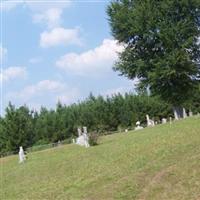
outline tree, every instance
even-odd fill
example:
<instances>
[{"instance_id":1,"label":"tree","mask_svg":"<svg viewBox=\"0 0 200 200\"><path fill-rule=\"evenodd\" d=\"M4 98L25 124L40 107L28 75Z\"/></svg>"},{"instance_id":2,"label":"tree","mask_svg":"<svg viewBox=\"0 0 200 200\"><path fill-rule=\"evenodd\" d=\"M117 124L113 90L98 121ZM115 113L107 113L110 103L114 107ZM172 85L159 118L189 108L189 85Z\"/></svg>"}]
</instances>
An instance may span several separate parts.
<instances>
[{"instance_id":1,"label":"tree","mask_svg":"<svg viewBox=\"0 0 200 200\"><path fill-rule=\"evenodd\" d=\"M113 0L107 9L107 12L113 36L122 44L124 45L124 51L119 56L119 60L115 65L114 69L130 79L139 78L140 82L137 87L142 90L149 87L152 95L160 95L161 98L174 106L176 112L193 94L200 80L200 43L198 40L200 36L200 0L163 0L159 1L155 0Z\"/></svg>"},{"instance_id":2,"label":"tree","mask_svg":"<svg viewBox=\"0 0 200 200\"><path fill-rule=\"evenodd\" d=\"M11 151L16 152L18 151L20 145L26 148L31 146L33 144L34 136L33 126L32 113L26 106L22 106L16 109L10 102L7 108L6 107L6 112L5 116L3 120L1 120L1 125L0 134L3 139L4 137L4 141L3 143L5 152Z\"/></svg>"}]
</instances>

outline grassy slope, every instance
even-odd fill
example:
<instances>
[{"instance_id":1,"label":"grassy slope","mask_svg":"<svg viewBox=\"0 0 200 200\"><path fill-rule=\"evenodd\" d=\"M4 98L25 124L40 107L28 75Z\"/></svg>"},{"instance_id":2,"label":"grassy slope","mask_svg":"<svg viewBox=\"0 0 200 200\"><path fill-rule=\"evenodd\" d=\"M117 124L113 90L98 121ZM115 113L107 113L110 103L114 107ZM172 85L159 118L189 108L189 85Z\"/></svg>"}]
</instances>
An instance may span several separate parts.
<instances>
[{"instance_id":1,"label":"grassy slope","mask_svg":"<svg viewBox=\"0 0 200 200\"><path fill-rule=\"evenodd\" d=\"M1 159L1 168L2 172L0 197L3 199L32 199L36 200L45 199L51 200L58 199L70 199L74 200L79 199L95 200L112 199L123 199L170 200L185 200L200 199L200 118L192 118L180 121L173 124L159 125L154 128L147 128L143 130L132 132L112 135L101 138L100 145L93 147L87 149L76 145L68 145L30 154L26 163L19 165L17 156L13 156Z\"/></svg>"}]
</instances>

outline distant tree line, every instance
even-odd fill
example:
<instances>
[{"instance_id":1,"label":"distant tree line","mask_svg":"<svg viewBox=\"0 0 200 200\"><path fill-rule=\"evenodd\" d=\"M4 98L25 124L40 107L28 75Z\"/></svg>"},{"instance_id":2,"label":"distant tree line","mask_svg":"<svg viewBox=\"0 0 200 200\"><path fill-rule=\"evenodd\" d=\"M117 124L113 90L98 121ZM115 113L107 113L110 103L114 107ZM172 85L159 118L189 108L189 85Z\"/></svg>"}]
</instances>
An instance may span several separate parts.
<instances>
[{"instance_id":1,"label":"distant tree line","mask_svg":"<svg viewBox=\"0 0 200 200\"><path fill-rule=\"evenodd\" d=\"M148 114L157 121L160 121L162 117L166 118L172 116L172 105L169 104L163 101L157 96L149 96L146 94L142 94L136 95L131 93L127 93L124 95L119 94L104 98L103 96L96 97L91 94L85 101L74 104L68 106L58 103L55 110L49 110L42 106L39 112L31 110L25 105L18 108L9 103L5 111L5 115L0 118L0 154L11 151L17 153L19 146L23 146L25 148L37 145L55 142L60 140L71 139L77 136L77 127L87 126L89 132L95 131L99 134L128 128L130 129L134 128L136 121L141 121L142 125L146 123L145 115ZM191 109L195 112L200 112L200 92L197 92L185 107Z\"/></svg>"}]
</instances>

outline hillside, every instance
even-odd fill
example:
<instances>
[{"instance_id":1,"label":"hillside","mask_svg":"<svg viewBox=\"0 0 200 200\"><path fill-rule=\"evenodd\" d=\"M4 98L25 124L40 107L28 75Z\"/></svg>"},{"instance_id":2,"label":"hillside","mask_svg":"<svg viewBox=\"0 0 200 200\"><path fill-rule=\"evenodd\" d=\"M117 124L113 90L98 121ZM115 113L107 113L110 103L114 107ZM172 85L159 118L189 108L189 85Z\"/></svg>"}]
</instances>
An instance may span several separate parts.
<instances>
[{"instance_id":1,"label":"hillside","mask_svg":"<svg viewBox=\"0 0 200 200\"><path fill-rule=\"evenodd\" d=\"M28 155L28 160L23 164L18 164L18 156L12 156L0 159L1 175L1 186L0 195L1 199L6 200L16 199L25 200L29 199L34 200L43 199L53 200L57 199L70 200L82 199L91 200L117 199L158 200L181 200L196 200L200 199L200 117L193 117L170 124L160 125L153 128L147 128L143 130L125 133L120 133L100 138L100 144L86 149L73 144L61 146L56 148L32 153Z\"/></svg>"}]
</instances>

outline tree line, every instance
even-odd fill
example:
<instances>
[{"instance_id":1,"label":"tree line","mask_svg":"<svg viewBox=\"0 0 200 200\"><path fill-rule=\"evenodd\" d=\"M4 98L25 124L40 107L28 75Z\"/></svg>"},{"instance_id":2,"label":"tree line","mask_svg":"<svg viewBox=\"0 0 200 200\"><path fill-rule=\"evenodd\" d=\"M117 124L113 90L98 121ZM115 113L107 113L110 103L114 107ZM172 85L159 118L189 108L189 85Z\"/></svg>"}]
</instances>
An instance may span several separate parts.
<instances>
[{"instance_id":1,"label":"tree line","mask_svg":"<svg viewBox=\"0 0 200 200\"><path fill-rule=\"evenodd\" d=\"M156 121L160 121L163 117L167 118L173 116L172 109L172 105L163 101L157 96L149 96L146 94L142 94L136 95L132 93L127 93L124 95L119 94L108 97L99 96L95 97L91 93L88 98L84 101L67 106L60 103L57 104L55 109L48 109L44 107L41 107L40 111L34 111L30 109L25 105L16 108L11 102L5 110L5 115L0 118L0 153L3 154L6 152L17 152L20 145L25 148L38 145L56 142L60 140L71 139L77 136L77 127L87 126L89 132L95 131L98 134L119 130L130 129L134 128L136 121L140 121L144 126L146 122L145 114L149 114ZM189 103L185 107L192 109L195 113L200 112L200 91L193 96Z\"/></svg>"}]
</instances>

